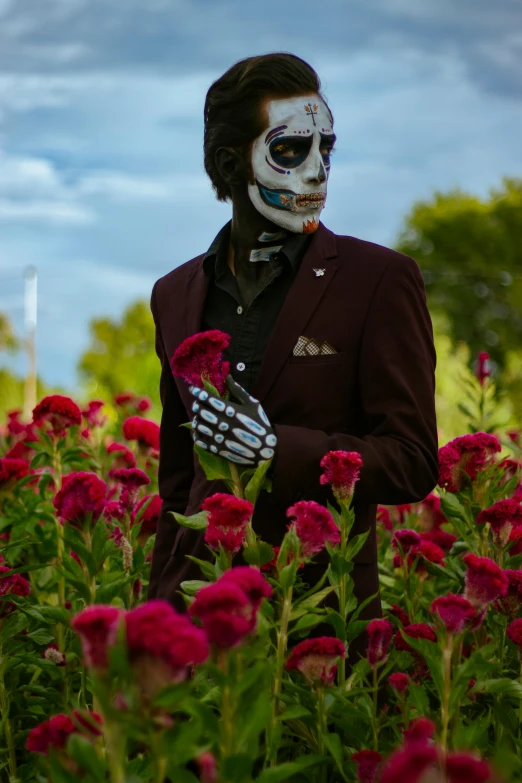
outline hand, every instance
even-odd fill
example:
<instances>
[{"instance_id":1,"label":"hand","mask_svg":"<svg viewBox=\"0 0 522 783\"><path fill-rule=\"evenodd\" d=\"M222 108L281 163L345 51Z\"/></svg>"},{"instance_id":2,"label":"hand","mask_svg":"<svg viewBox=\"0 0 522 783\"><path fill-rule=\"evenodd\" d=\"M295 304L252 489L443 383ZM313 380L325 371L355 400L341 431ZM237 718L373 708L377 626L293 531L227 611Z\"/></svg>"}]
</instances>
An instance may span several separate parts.
<instances>
[{"instance_id":1,"label":"hand","mask_svg":"<svg viewBox=\"0 0 522 783\"><path fill-rule=\"evenodd\" d=\"M195 415L192 424L192 437L196 445L235 463L256 468L261 462L271 459L274 455L277 441L274 431L259 401L248 394L242 386L235 382L231 375L227 375L226 383L229 390L240 402L222 400L195 386L190 386L189 391L196 398L191 408Z\"/></svg>"}]
</instances>

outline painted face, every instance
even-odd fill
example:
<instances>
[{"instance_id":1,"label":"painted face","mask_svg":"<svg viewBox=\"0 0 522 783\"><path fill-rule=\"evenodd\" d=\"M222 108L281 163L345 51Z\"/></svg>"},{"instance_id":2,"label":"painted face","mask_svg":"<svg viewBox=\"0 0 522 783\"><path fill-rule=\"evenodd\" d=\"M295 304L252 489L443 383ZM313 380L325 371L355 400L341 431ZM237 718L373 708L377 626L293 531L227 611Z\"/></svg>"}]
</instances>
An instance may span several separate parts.
<instances>
[{"instance_id":1,"label":"painted face","mask_svg":"<svg viewBox=\"0 0 522 783\"><path fill-rule=\"evenodd\" d=\"M255 183L248 186L249 196L258 212L276 224L294 233L313 233L318 227L320 214L325 204L330 163L330 156L335 140L330 112L322 100L316 94L308 96L274 100L267 103L268 127L252 144L252 165Z\"/></svg>"}]
</instances>

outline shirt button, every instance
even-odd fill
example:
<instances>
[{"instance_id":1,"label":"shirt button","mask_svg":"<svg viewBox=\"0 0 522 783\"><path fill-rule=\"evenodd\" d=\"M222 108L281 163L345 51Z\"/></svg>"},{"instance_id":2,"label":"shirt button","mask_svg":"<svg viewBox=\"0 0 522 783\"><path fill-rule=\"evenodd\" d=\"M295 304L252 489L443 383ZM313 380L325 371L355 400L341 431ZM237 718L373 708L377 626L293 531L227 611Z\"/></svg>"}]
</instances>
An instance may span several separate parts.
<instances>
[{"instance_id":1,"label":"shirt button","mask_svg":"<svg viewBox=\"0 0 522 783\"><path fill-rule=\"evenodd\" d=\"M245 369L245 364L242 362L240 362L236 365L236 369L239 371L244 371Z\"/></svg>"},{"instance_id":2,"label":"shirt button","mask_svg":"<svg viewBox=\"0 0 522 783\"><path fill-rule=\"evenodd\" d=\"M241 315L243 311L243 310L242 306L238 306L237 309L237 314Z\"/></svg>"}]
</instances>

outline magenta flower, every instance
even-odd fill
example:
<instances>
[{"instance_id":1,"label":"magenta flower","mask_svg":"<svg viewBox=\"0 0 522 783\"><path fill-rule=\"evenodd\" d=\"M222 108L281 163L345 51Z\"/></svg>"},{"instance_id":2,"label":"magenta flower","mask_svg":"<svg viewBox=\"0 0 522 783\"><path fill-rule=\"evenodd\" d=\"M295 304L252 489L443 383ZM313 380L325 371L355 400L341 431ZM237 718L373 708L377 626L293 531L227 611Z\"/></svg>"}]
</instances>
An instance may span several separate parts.
<instances>
[{"instance_id":1,"label":"magenta flower","mask_svg":"<svg viewBox=\"0 0 522 783\"><path fill-rule=\"evenodd\" d=\"M436 598L431 604L430 611L438 614L448 633L455 634L462 634L469 626L472 620L474 620L476 615L474 606L464 597L450 593L448 595Z\"/></svg>"},{"instance_id":2,"label":"magenta flower","mask_svg":"<svg viewBox=\"0 0 522 783\"><path fill-rule=\"evenodd\" d=\"M423 532L420 535L423 541L428 541L438 546L443 552L445 554L449 553L458 537L451 533L444 531L441 529L434 529L429 531Z\"/></svg>"},{"instance_id":3,"label":"magenta flower","mask_svg":"<svg viewBox=\"0 0 522 783\"><path fill-rule=\"evenodd\" d=\"M390 512L388 508L384 506L379 505L377 508L376 519L382 526L386 531L391 532L393 529L393 524Z\"/></svg>"},{"instance_id":4,"label":"magenta flower","mask_svg":"<svg viewBox=\"0 0 522 783\"><path fill-rule=\"evenodd\" d=\"M81 424L81 411L77 404L70 398L62 395L51 395L44 398L33 410L33 421L37 426L41 426L46 423L50 423L52 434L56 436L63 436L69 427Z\"/></svg>"},{"instance_id":5,"label":"magenta flower","mask_svg":"<svg viewBox=\"0 0 522 783\"><path fill-rule=\"evenodd\" d=\"M513 643L519 647L520 654L522 658L522 618L517 618L510 623L507 628L506 632L507 636Z\"/></svg>"},{"instance_id":6,"label":"magenta flower","mask_svg":"<svg viewBox=\"0 0 522 783\"><path fill-rule=\"evenodd\" d=\"M490 360L489 353L483 351L478 353L476 368L476 376L478 379L480 384L483 385L486 378L492 374L492 370Z\"/></svg>"},{"instance_id":7,"label":"magenta flower","mask_svg":"<svg viewBox=\"0 0 522 783\"><path fill-rule=\"evenodd\" d=\"M518 614L522 606L522 570L513 570L507 569L503 571L508 580L508 589L506 595L502 598L496 601L495 608L503 614L514 616Z\"/></svg>"},{"instance_id":8,"label":"magenta flower","mask_svg":"<svg viewBox=\"0 0 522 783\"><path fill-rule=\"evenodd\" d=\"M237 553L242 546L247 525L253 513L254 507L249 501L224 493L217 493L203 500L201 508L208 513L208 524L205 534L205 541L211 549L218 550L220 545L228 552Z\"/></svg>"},{"instance_id":9,"label":"magenta flower","mask_svg":"<svg viewBox=\"0 0 522 783\"><path fill-rule=\"evenodd\" d=\"M61 523L70 523L80 527L90 521L93 525L103 512L107 490L106 484L96 474L87 472L76 472L64 477L62 487L53 498L53 504Z\"/></svg>"},{"instance_id":10,"label":"magenta flower","mask_svg":"<svg viewBox=\"0 0 522 783\"><path fill-rule=\"evenodd\" d=\"M350 499L354 492L355 485L358 479L363 462L360 454L356 452L349 452L338 450L329 452L320 460L320 466L324 469L324 473L320 477L320 484L330 484L336 497L339 502L344 502Z\"/></svg>"},{"instance_id":11,"label":"magenta flower","mask_svg":"<svg viewBox=\"0 0 522 783\"><path fill-rule=\"evenodd\" d=\"M336 662L338 658L345 658L346 652L344 643L339 639L332 637L319 637L306 639L294 647L286 663L287 670L297 670L301 672L310 685L330 685L334 683L337 670Z\"/></svg>"},{"instance_id":12,"label":"magenta flower","mask_svg":"<svg viewBox=\"0 0 522 783\"><path fill-rule=\"evenodd\" d=\"M97 669L106 669L109 661L109 649L116 641L119 625L124 616L124 611L113 606L99 605L94 605L88 607L73 618L71 626L80 637L85 665Z\"/></svg>"},{"instance_id":13,"label":"magenta flower","mask_svg":"<svg viewBox=\"0 0 522 783\"><path fill-rule=\"evenodd\" d=\"M138 538L141 544L145 543L148 538L156 533L162 506L162 500L158 494L152 495L148 494L141 499L135 508L132 517L132 524L140 524L140 530ZM136 521L141 510L148 502L145 510L139 517L138 523Z\"/></svg>"},{"instance_id":14,"label":"magenta flower","mask_svg":"<svg viewBox=\"0 0 522 783\"><path fill-rule=\"evenodd\" d=\"M357 770L356 774L358 783L377 783L377 773L382 760L381 754L376 751L367 749L363 749L351 755L350 759L357 764Z\"/></svg>"},{"instance_id":15,"label":"magenta flower","mask_svg":"<svg viewBox=\"0 0 522 783\"><path fill-rule=\"evenodd\" d=\"M493 506L481 511L477 517L477 524L481 525L489 522L492 538L494 543L498 548L503 548L508 544L511 532L513 528L522 526L522 506L516 500L510 499L505 499L497 501Z\"/></svg>"},{"instance_id":16,"label":"magenta flower","mask_svg":"<svg viewBox=\"0 0 522 783\"><path fill-rule=\"evenodd\" d=\"M107 417L102 414L101 411L105 404L103 400L91 400L85 409L81 412L89 427L101 427L107 422Z\"/></svg>"},{"instance_id":17,"label":"magenta flower","mask_svg":"<svg viewBox=\"0 0 522 783\"><path fill-rule=\"evenodd\" d=\"M435 746L424 743L412 743L400 748L392 753L385 763L383 767L379 783L420 783L425 772L430 768L436 765L439 757L439 752Z\"/></svg>"},{"instance_id":18,"label":"magenta flower","mask_svg":"<svg viewBox=\"0 0 522 783\"><path fill-rule=\"evenodd\" d=\"M107 448L107 453L113 455L114 455L112 465L116 468L130 468L136 466L136 459L132 451L124 444L113 442Z\"/></svg>"},{"instance_id":19,"label":"magenta flower","mask_svg":"<svg viewBox=\"0 0 522 783\"><path fill-rule=\"evenodd\" d=\"M223 353L230 343L230 336L218 330L210 330L196 334L187 338L179 345L171 359L171 366L174 376L182 378L189 385L202 386L203 379L210 382L222 396L226 390L226 384L225 380L230 371L230 363L223 360Z\"/></svg>"},{"instance_id":20,"label":"magenta flower","mask_svg":"<svg viewBox=\"0 0 522 783\"><path fill-rule=\"evenodd\" d=\"M483 609L493 601L506 595L508 587L508 579L500 567L490 558L480 557L472 553L468 553L462 558L467 567L465 582L465 596L476 608Z\"/></svg>"},{"instance_id":21,"label":"magenta flower","mask_svg":"<svg viewBox=\"0 0 522 783\"><path fill-rule=\"evenodd\" d=\"M140 487L150 484L150 479L145 472L137 468L121 468L109 471L109 477L119 484L121 488L119 501L121 506L127 511L132 511L137 501Z\"/></svg>"},{"instance_id":22,"label":"magenta flower","mask_svg":"<svg viewBox=\"0 0 522 783\"><path fill-rule=\"evenodd\" d=\"M114 402L116 406L120 407L124 407L136 399L136 395L132 392L121 392L114 395Z\"/></svg>"},{"instance_id":23,"label":"magenta flower","mask_svg":"<svg viewBox=\"0 0 522 783\"><path fill-rule=\"evenodd\" d=\"M419 503L418 509L422 530L426 532L431 531L439 530L441 525L448 521L441 510L441 502L440 497L431 493Z\"/></svg>"},{"instance_id":24,"label":"magenta flower","mask_svg":"<svg viewBox=\"0 0 522 783\"><path fill-rule=\"evenodd\" d=\"M422 540L420 536L416 531L409 529L401 529L396 530L392 538L392 549L399 552L399 554L405 557L411 554L414 555L418 552L421 546Z\"/></svg>"},{"instance_id":25,"label":"magenta flower","mask_svg":"<svg viewBox=\"0 0 522 783\"><path fill-rule=\"evenodd\" d=\"M131 416L124 421L122 428L123 434L126 440L131 441L137 441L142 448L153 449L157 450L160 446L160 426L154 421L137 416Z\"/></svg>"},{"instance_id":26,"label":"magenta flower","mask_svg":"<svg viewBox=\"0 0 522 783\"><path fill-rule=\"evenodd\" d=\"M6 566L0 565L0 597L9 596L18 596L24 598L29 596L31 591L29 582L19 574L10 574L11 568ZM9 614L17 608L15 603L8 600L0 602L0 618Z\"/></svg>"},{"instance_id":27,"label":"magenta flower","mask_svg":"<svg viewBox=\"0 0 522 783\"><path fill-rule=\"evenodd\" d=\"M458 437L444 446L439 451L439 485L451 492L460 492L466 484L466 476L471 482L475 480L480 470L488 466L493 455L501 451L501 444L495 436L482 432L479 432Z\"/></svg>"},{"instance_id":28,"label":"magenta flower","mask_svg":"<svg viewBox=\"0 0 522 783\"><path fill-rule=\"evenodd\" d=\"M404 739L405 745L420 744L424 744L432 740L435 734L436 727L433 721L425 717L421 716L413 720L404 732Z\"/></svg>"},{"instance_id":29,"label":"magenta flower","mask_svg":"<svg viewBox=\"0 0 522 783\"><path fill-rule=\"evenodd\" d=\"M200 783L219 783L218 768L217 762L215 757L211 751L205 751L198 756L194 760L198 768Z\"/></svg>"},{"instance_id":30,"label":"magenta flower","mask_svg":"<svg viewBox=\"0 0 522 783\"><path fill-rule=\"evenodd\" d=\"M388 648L392 638L393 632L393 628L390 622L385 619L374 619L367 625L366 630L368 637L367 658L371 666L374 667L381 663L385 662L387 658Z\"/></svg>"},{"instance_id":31,"label":"magenta flower","mask_svg":"<svg viewBox=\"0 0 522 783\"><path fill-rule=\"evenodd\" d=\"M402 636L403 633L413 639L425 639L435 643L437 640L436 634L432 626L425 623L418 623L416 624L410 624L397 631L394 638L394 645L398 650L412 652L412 648L411 647Z\"/></svg>"},{"instance_id":32,"label":"magenta flower","mask_svg":"<svg viewBox=\"0 0 522 783\"><path fill-rule=\"evenodd\" d=\"M15 483L29 474L30 470L30 463L26 459L5 457L0 459L0 487L11 482Z\"/></svg>"},{"instance_id":33,"label":"magenta flower","mask_svg":"<svg viewBox=\"0 0 522 783\"><path fill-rule=\"evenodd\" d=\"M29 732L26 742L27 750L48 756L50 749L61 750L65 748L71 734L80 733L89 739L93 740L102 733L95 726L102 723L101 716L93 712L87 712L83 714L75 710L73 713L74 721L68 716L64 714L59 714L41 723Z\"/></svg>"},{"instance_id":34,"label":"magenta flower","mask_svg":"<svg viewBox=\"0 0 522 783\"><path fill-rule=\"evenodd\" d=\"M445 767L447 779L447 783L485 783L490 780L492 773L488 763L484 760L465 752L453 752L448 754L445 763Z\"/></svg>"},{"instance_id":35,"label":"magenta flower","mask_svg":"<svg viewBox=\"0 0 522 783\"><path fill-rule=\"evenodd\" d=\"M299 501L287 510L286 516L294 520L289 524L288 529L294 529L300 541L302 556L307 558L321 551L327 543L337 545L340 541L340 533L329 511L318 503L312 500L308 501Z\"/></svg>"},{"instance_id":36,"label":"magenta flower","mask_svg":"<svg viewBox=\"0 0 522 783\"><path fill-rule=\"evenodd\" d=\"M137 410L141 413L145 413L149 411L152 407L152 402L150 398L146 396L143 396L135 401L135 406Z\"/></svg>"},{"instance_id":37,"label":"magenta flower","mask_svg":"<svg viewBox=\"0 0 522 783\"><path fill-rule=\"evenodd\" d=\"M272 588L265 578L257 568L250 566L238 566L227 571L223 574L219 581L225 584L234 584L241 588L247 597L252 607L253 613L257 613L263 600L271 597L272 593Z\"/></svg>"},{"instance_id":38,"label":"magenta flower","mask_svg":"<svg viewBox=\"0 0 522 783\"><path fill-rule=\"evenodd\" d=\"M401 672L397 672L390 675L388 679L388 683L393 689L399 693L402 693L406 691L409 685L410 680L408 675Z\"/></svg>"}]
</instances>

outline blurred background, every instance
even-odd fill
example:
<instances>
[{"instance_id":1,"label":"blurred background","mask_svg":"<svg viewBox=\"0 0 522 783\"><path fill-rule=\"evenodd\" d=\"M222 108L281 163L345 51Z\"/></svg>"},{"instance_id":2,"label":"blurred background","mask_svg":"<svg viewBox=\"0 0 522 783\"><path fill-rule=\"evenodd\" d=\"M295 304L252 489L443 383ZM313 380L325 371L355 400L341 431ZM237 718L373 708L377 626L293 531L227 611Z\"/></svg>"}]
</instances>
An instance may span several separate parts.
<instances>
[{"instance_id":1,"label":"blurred background","mask_svg":"<svg viewBox=\"0 0 522 783\"><path fill-rule=\"evenodd\" d=\"M478 351L489 351L498 385L500 421L507 427L522 427L522 8L518 0L365 0L332 0L328 3L221 0L0 0L0 416L24 404L24 381L36 364L39 394L62 390L82 402L93 396L110 401L115 393L130 390L153 398L152 415L159 417L157 388L159 371L148 301L154 280L206 249L229 215L229 207L216 201L202 166L203 103L208 86L238 58L281 49L304 57L318 72L334 116L338 140L323 219L329 229L400 249L417 259L425 280L438 348L437 399L442 442L463 432L462 381L473 372Z\"/></svg>"}]
</instances>

